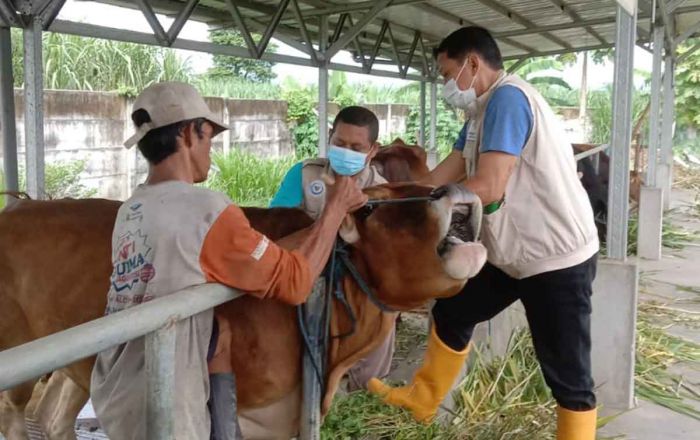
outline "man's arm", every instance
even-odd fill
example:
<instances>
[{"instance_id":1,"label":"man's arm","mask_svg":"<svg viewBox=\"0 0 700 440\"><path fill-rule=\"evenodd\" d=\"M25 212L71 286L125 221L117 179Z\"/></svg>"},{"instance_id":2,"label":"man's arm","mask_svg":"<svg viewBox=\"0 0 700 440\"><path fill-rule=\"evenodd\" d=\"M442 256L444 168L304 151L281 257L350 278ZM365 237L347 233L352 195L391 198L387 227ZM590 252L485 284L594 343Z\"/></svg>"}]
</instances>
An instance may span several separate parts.
<instances>
[{"instance_id":1,"label":"man's arm","mask_svg":"<svg viewBox=\"0 0 700 440\"><path fill-rule=\"evenodd\" d=\"M278 245L286 249L292 249L306 257L308 261L314 279L320 275L324 268L336 239L337 233L346 214L362 206L367 201L367 196L363 194L356 183L354 178L336 175L334 185L328 185L329 191L326 205L319 219L311 226L282 238L277 241Z\"/></svg>"},{"instance_id":2,"label":"man's arm","mask_svg":"<svg viewBox=\"0 0 700 440\"><path fill-rule=\"evenodd\" d=\"M437 186L440 186L456 182L462 179L466 172L466 164L461 151L457 150L453 150L450 154L433 169L425 178L421 179L418 183Z\"/></svg>"},{"instance_id":3,"label":"man's arm","mask_svg":"<svg viewBox=\"0 0 700 440\"><path fill-rule=\"evenodd\" d=\"M496 151L481 153L478 163L475 174L471 179L463 180L462 183L473 192L478 195L484 205L494 202L500 201L504 194L508 180L516 164L517 157L510 154Z\"/></svg>"},{"instance_id":4,"label":"man's arm","mask_svg":"<svg viewBox=\"0 0 700 440\"><path fill-rule=\"evenodd\" d=\"M303 199L302 176L302 162L299 162L289 169L289 170L283 179L279 189L272 199L270 203L269 207L297 207L301 205Z\"/></svg>"},{"instance_id":5,"label":"man's arm","mask_svg":"<svg viewBox=\"0 0 700 440\"><path fill-rule=\"evenodd\" d=\"M241 210L235 205L230 206L222 212L210 229L204 241L200 255L200 266L208 282L218 282L261 298L273 298L291 304L300 304L306 300L315 279L319 276L332 249L338 229L346 213L362 206L368 200L351 178L337 178L323 214L314 225L281 241L285 247L293 250L284 249L253 229Z\"/></svg>"},{"instance_id":6,"label":"man's arm","mask_svg":"<svg viewBox=\"0 0 700 440\"><path fill-rule=\"evenodd\" d=\"M521 153L531 135L533 126L533 117L529 102L523 92L514 86L506 85L495 90L485 109L482 140L476 171L473 177L463 182L465 186L477 194L485 205L500 201L505 194L506 186Z\"/></svg>"}]
</instances>

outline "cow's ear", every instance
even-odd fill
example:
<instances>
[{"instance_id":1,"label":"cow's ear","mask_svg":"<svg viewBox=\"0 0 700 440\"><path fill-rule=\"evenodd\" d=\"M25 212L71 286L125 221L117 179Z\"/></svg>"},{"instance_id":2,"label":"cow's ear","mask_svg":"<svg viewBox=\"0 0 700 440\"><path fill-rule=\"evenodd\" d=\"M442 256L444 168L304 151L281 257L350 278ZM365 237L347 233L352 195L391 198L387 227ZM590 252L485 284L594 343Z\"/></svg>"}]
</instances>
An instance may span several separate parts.
<instances>
[{"instance_id":1,"label":"cow's ear","mask_svg":"<svg viewBox=\"0 0 700 440\"><path fill-rule=\"evenodd\" d=\"M350 214L347 214L344 219L340 227L339 232L340 237L348 244L353 244L357 242L360 238L359 234L354 217Z\"/></svg>"}]
</instances>

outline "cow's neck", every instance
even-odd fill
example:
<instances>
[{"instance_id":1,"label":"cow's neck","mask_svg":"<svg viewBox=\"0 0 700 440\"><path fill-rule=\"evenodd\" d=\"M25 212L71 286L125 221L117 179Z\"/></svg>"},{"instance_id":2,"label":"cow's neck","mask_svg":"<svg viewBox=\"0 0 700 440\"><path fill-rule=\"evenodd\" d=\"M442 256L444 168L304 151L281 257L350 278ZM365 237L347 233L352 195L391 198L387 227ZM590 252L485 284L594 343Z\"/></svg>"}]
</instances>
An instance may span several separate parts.
<instances>
[{"instance_id":1,"label":"cow's neck","mask_svg":"<svg viewBox=\"0 0 700 440\"><path fill-rule=\"evenodd\" d=\"M351 276L346 275L343 280L343 285L347 301L352 310L356 321L353 328L352 320L343 304L333 299L330 329L331 335L342 335L354 329L352 333L342 338L335 338L331 340L328 356L329 373L323 407L324 412L328 410L334 394L343 375L354 363L363 358L382 343L393 327L397 313L383 313L367 296L359 287ZM368 271L362 260L350 257L370 289L374 289L368 275Z\"/></svg>"}]
</instances>

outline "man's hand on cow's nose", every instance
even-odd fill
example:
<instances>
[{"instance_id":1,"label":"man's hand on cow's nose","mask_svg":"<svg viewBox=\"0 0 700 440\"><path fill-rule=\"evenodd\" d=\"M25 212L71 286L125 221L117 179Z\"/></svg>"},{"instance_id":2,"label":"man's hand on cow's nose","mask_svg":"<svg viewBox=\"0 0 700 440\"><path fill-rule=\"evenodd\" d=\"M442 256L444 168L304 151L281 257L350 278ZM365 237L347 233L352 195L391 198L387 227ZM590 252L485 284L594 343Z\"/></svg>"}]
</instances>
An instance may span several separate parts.
<instances>
[{"instance_id":1,"label":"man's hand on cow's nose","mask_svg":"<svg viewBox=\"0 0 700 440\"><path fill-rule=\"evenodd\" d=\"M345 176L336 176L334 184L330 188L328 201L330 205L344 213L348 212L352 212L360 208L366 204L368 197L362 191L356 183L354 178Z\"/></svg>"}]
</instances>

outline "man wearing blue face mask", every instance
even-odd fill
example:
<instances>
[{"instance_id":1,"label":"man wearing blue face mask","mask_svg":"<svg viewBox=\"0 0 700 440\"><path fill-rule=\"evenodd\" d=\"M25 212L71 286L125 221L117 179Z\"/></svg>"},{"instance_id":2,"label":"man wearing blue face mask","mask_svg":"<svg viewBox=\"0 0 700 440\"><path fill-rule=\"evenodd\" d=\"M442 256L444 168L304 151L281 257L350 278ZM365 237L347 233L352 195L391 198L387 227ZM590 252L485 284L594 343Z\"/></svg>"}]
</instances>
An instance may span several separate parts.
<instances>
[{"instance_id":1,"label":"man wearing blue face mask","mask_svg":"<svg viewBox=\"0 0 700 440\"><path fill-rule=\"evenodd\" d=\"M453 297L437 299L432 311L433 324L424 362L408 386L393 388L373 378L367 387L389 404L409 409L417 420L426 422L434 419L439 405L450 390L467 358L475 324L490 319L517 300L523 304L542 373L557 403L557 440L594 440L596 427L596 401L591 373L591 348L590 325L592 284L596 270L596 257L599 246L591 205L578 177L572 149L555 114L535 88L520 78L505 72L500 51L493 37L483 28L472 26L455 30L433 52L445 83L443 94L449 104L465 111L468 120L453 151L433 170L425 182L438 186L455 183L462 184L480 197L484 205L482 237L488 252L488 261L479 274L468 282L463 290Z\"/></svg>"},{"instance_id":2,"label":"man wearing blue face mask","mask_svg":"<svg viewBox=\"0 0 700 440\"><path fill-rule=\"evenodd\" d=\"M287 173L278 191L270 203L270 207L300 207L315 220L323 211L327 195L326 186L322 178L323 174L353 176L361 189L387 182L371 163L379 148L378 140L379 124L377 117L368 109L357 106L342 108L334 120L329 138L328 157L305 160L294 165ZM352 367L348 372L348 391L364 389L369 379L373 377L384 377L389 373L394 349L395 329L382 345Z\"/></svg>"}]
</instances>

